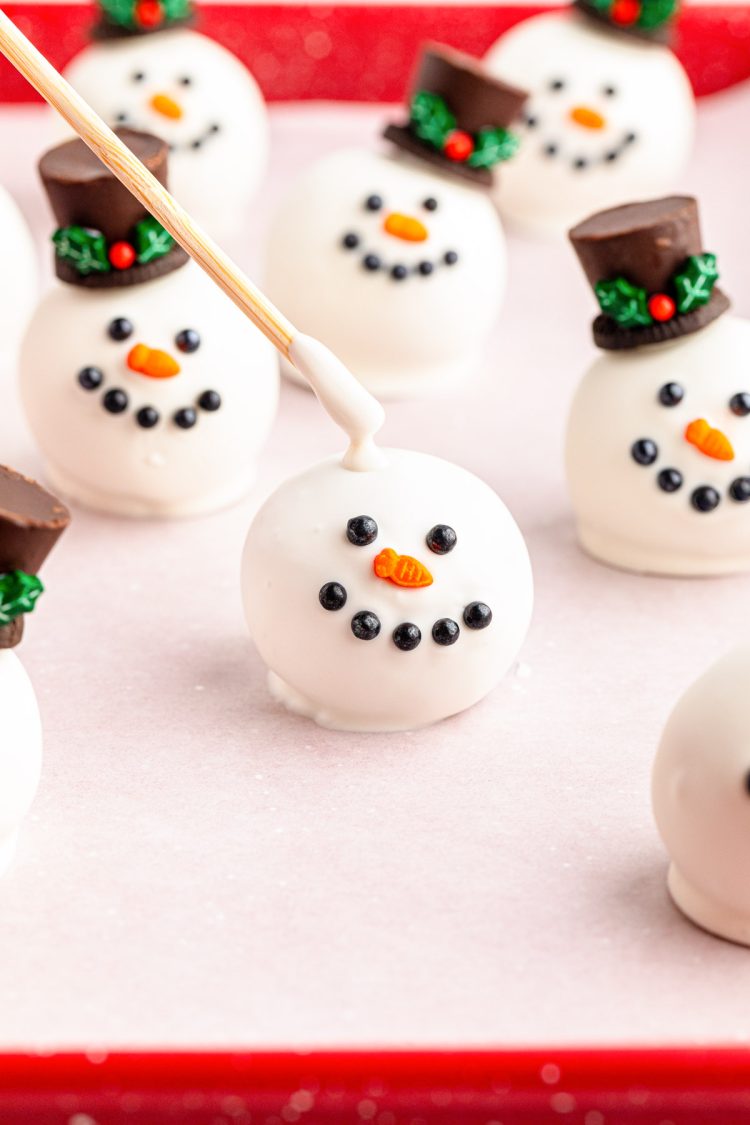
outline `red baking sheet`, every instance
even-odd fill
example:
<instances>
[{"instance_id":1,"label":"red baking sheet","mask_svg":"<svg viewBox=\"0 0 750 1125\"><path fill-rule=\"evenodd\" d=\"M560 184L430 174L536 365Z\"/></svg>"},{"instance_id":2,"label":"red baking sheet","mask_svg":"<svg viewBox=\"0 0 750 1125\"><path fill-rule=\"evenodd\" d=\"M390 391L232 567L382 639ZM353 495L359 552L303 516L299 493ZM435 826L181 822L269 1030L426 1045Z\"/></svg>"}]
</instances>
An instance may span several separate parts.
<instances>
[{"instance_id":1,"label":"red baking sheet","mask_svg":"<svg viewBox=\"0 0 750 1125\"><path fill-rule=\"evenodd\" d=\"M377 5L221 4L205 5L200 15L200 29L229 46L253 70L268 100L344 100L372 102L401 100L418 45L427 38L447 43L481 56L505 29L548 6L440 5ZM690 5L681 12L674 45L699 96L716 92L750 77L750 5ZM8 3L3 8L59 69L85 44L93 9L86 4L54 3ZM0 63L0 101L17 102L36 100L36 95L3 59Z\"/></svg>"}]
</instances>

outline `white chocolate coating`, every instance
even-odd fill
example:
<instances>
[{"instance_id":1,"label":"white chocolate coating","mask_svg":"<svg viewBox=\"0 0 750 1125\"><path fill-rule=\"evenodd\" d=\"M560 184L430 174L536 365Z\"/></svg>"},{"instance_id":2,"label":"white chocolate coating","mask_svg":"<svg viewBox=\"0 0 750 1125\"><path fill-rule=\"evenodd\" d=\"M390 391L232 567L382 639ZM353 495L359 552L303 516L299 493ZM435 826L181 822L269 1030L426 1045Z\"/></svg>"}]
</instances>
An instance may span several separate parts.
<instances>
[{"instance_id":1,"label":"white chocolate coating","mask_svg":"<svg viewBox=\"0 0 750 1125\"><path fill-rule=\"evenodd\" d=\"M725 314L706 328L678 340L620 352L601 352L579 385L569 416L566 445L567 477L581 542L586 551L603 562L632 571L676 575L717 575L750 570L750 503L734 500L728 491L734 481L750 476L750 416L738 417L729 406L734 395L750 391L750 322ZM714 460L685 439L688 424L702 418L730 439L734 455L731 461ZM655 443L659 455L652 465L637 464L630 453L634 442L647 439ZM691 498L699 488L713 488L720 498L714 510L696 511ZM663 406L658 398L661 387L675 381L685 392L679 405ZM668 468L678 471L683 481L677 491L665 492L659 485L659 474Z\"/></svg>"},{"instance_id":2,"label":"white chocolate coating","mask_svg":"<svg viewBox=\"0 0 750 1125\"><path fill-rule=\"evenodd\" d=\"M202 34L182 27L148 35L97 42L85 48L65 70L65 76L75 88L111 126L123 125L155 134L170 144L169 189L197 222L219 238L230 237L247 224L248 207L265 174L268 155L268 119L262 95L251 73L231 52ZM176 104L181 116L172 118L154 108L151 101L160 94Z\"/></svg>"},{"instance_id":3,"label":"white chocolate coating","mask_svg":"<svg viewBox=\"0 0 750 1125\"><path fill-rule=\"evenodd\" d=\"M23 216L10 194L0 186L0 241L3 246L5 265L0 282L0 334L6 361L12 360L36 301L38 286L38 271L37 250Z\"/></svg>"},{"instance_id":4,"label":"white chocolate coating","mask_svg":"<svg viewBox=\"0 0 750 1125\"><path fill-rule=\"evenodd\" d=\"M363 150L344 150L322 159L300 177L276 213L267 246L265 288L269 296L301 331L323 339L362 383L376 395L397 398L435 394L468 376L476 367L499 310L505 288L506 260L504 237L492 203L483 191L406 157ZM428 238L411 242L386 231L383 224L392 213L420 220ZM366 255L377 255L383 267L373 272L362 265ZM364 203L372 195L380 195L384 206L373 213ZM395 266L406 266L408 277L396 281L389 272ZM357 247L347 250L341 242L348 233L359 239ZM459 256L454 265L445 265L444 255L451 250ZM417 271L422 261L434 266L428 277ZM437 200L436 211L423 207L426 199Z\"/></svg>"},{"instance_id":5,"label":"white chocolate coating","mask_svg":"<svg viewBox=\"0 0 750 1125\"><path fill-rule=\"evenodd\" d=\"M28 420L45 459L48 477L55 490L88 507L120 515L175 517L210 512L239 500L253 483L258 455L274 418L278 393L278 369L272 346L192 262L156 280L120 289L90 290L58 282L40 303L29 327L22 351L21 393ZM171 378L153 378L130 369L126 357L137 342L166 352L179 362L180 373ZM78 372L89 366L100 368L105 378L101 388L89 392L78 385ZM122 389L129 398L126 412L114 414L103 408L103 394L112 389ZM186 355L174 345L177 334L188 327L200 333L200 348ZM111 339L107 330L111 320L122 317L133 323L133 335L120 343ZM151 429L138 426L135 413L146 405L157 409L161 421ZM221 408L212 412L196 407L197 399L208 389L221 395ZM176 411L195 407L198 421L192 428L182 429L173 421Z\"/></svg>"},{"instance_id":6,"label":"white chocolate coating","mask_svg":"<svg viewBox=\"0 0 750 1125\"><path fill-rule=\"evenodd\" d=\"M595 211L637 199L660 195L675 187L692 148L695 123L694 97L684 70L669 48L598 26L580 13L568 10L534 16L516 25L492 47L485 60L492 73L531 92L520 126L523 146L514 159L501 168L496 196L503 217L535 234L560 234ZM599 116L586 114L570 115L581 108Z\"/></svg>"},{"instance_id":7,"label":"white chocolate coating","mask_svg":"<svg viewBox=\"0 0 750 1125\"><path fill-rule=\"evenodd\" d=\"M750 786L750 648L745 646L726 655L686 691L669 717L654 763L652 783L653 808L658 829L670 856L669 890L677 906L693 921L710 932L750 946Z\"/></svg>"},{"instance_id":8,"label":"white chocolate coating","mask_svg":"<svg viewBox=\"0 0 750 1125\"><path fill-rule=\"evenodd\" d=\"M262 507L249 530L242 565L242 583L246 617L253 639L270 670L271 691L289 708L314 718L320 725L349 730L388 731L421 727L459 712L479 701L497 685L518 653L529 624L533 597L531 568L522 535L499 497L477 477L446 461L420 453L386 449L387 464L368 472L350 472L334 457L283 483ZM426 565L435 581L424 589L402 588L374 575L373 560L387 546ZM376 540L365 547L352 544L346 536L348 520L361 515L371 516L379 526ZM458 536L454 549L437 556L425 545L428 532L439 523L452 527ZM379 618L381 631L373 640L357 639L350 628L354 614L369 610ZM489 606L494 617L485 629L469 629L462 620L465 607L476 600ZM395 628L406 621L419 626L422 641L411 652L398 649L391 637ZM318 593L327 582L340 582L347 591L346 605L336 611L322 608ZM439 646L432 638L433 624L444 617L459 623L460 633L453 646Z\"/></svg>"},{"instance_id":9,"label":"white chocolate coating","mask_svg":"<svg viewBox=\"0 0 750 1125\"><path fill-rule=\"evenodd\" d=\"M42 728L36 698L30 679L17 656L11 650L0 650L0 711L3 727L0 743L0 876L4 873L12 860L21 823L31 804L39 784L42 756Z\"/></svg>"}]
</instances>

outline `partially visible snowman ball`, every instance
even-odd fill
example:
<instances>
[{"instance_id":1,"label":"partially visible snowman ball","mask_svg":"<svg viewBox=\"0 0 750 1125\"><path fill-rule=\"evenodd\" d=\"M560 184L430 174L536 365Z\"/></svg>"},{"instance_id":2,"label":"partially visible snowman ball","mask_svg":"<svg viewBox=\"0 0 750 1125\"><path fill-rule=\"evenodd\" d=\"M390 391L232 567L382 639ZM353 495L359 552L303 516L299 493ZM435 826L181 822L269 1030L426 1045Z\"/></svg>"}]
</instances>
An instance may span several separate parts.
<instances>
[{"instance_id":1,"label":"partially visible snowman ball","mask_svg":"<svg viewBox=\"0 0 750 1125\"><path fill-rule=\"evenodd\" d=\"M30 679L21 663L11 650L0 650L0 711L3 717L3 730L0 742L0 876L7 869L13 857L20 825L32 802L40 779L42 755L42 727L35 695Z\"/></svg>"},{"instance_id":2,"label":"partially visible snowman ball","mask_svg":"<svg viewBox=\"0 0 750 1125\"><path fill-rule=\"evenodd\" d=\"M74 501L102 511L133 516L188 516L214 510L239 500L254 481L257 458L274 418L278 393L278 371L273 348L192 262L156 280L122 288L90 289L58 283L41 301L27 331L21 362L21 393L29 423L44 456L48 477L57 490Z\"/></svg>"},{"instance_id":3,"label":"partially visible snowman ball","mask_svg":"<svg viewBox=\"0 0 750 1125\"><path fill-rule=\"evenodd\" d=\"M750 649L746 645L723 658L686 691L668 721L654 762L652 787L653 807L658 829L670 856L669 889L678 907L700 927L730 940L750 945L750 678Z\"/></svg>"},{"instance_id":4,"label":"partially visible snowman ball","mask_svg":"<svg viewBox=\"0 0 750 1125\"><path fill-rule=\"evenodd\" d=\"M228 237L244 227L248 220L248 206L265 173L268 154L268 124L265 103L253 76L231 52L202 34L183 28L97 42L84 49L65 70L65 77L111 126L125 126L158 136L169 144L169 189L194 218L218 237Z\"/></svg>"},{"instance_id":5,"label":"partially visible snowman ball","mask_svg":"<svg viewBox=\"0 0 750 1125\"><path fill-rule=\"evenodd\" d=\"M471 707L496 686L517 655L529 625L533 599L531 570L525 543L513 519L496 494L478 478L451 463L423 454L389 449L384 467L362 472L346 470L338 459L328 460L284 483L261 508L248 533L242 568L244 605L250 632L270 671L271 690L286 706L328 727L366 731L390 731L425 726Z\"/></svg>"},{"instance_id":6,"label":"partially visible snowman ball","mask_svg":"<svg viewBox=\"0 0 750 1125\"><path fill-rule=\"evenodd\" d=\"M492 47L485 60L489 70L506 81L522 84L530 93L521 125L523 141L518 155L503 168L496 197L503 216L521 227L543 234L561 233L594 211L674 188L692 149L695 121L694 99L687 75L669 48L597 26L579 12L567 11L537 15L518 24Z\"/></svg>"},{"instance_id":7,"label":"partially visible snowman ball","mask_svg":"<svg viewBox=\"0 0 750 1125\"><path fill-rule=\"evenodd\" d=\"M641 572L677 575L716 575L750 570L750 322L726 314L704 329L671 342L600 354L578 387L567 425L566 454L568 483L582 545L594 557L618 567ZM713 441L697 441L694 434L705 423Z\"/></svg>"},{"instance_id":8,"label":"partially visible snowman ball","mask_svg":"<svg viewBox=\"0 0 750 1125\"><path fill-rule=\"evenodd\" d=\"M0 282L0 333L5 361L11 363L15 360L15 352L34 306L38 287L37 251L30 232L18 207L10 194L0 187L0 240L4 253L4 265Z\"/></svg>"},{"instance_id":9,"label":"partially visible snowman ball","mask_svg":"<svg viewBox=\"0 0 750 1125\"><path fill-rule=\"evenodd\" d=\"M497 214L482 189L421 165L411 158L363 150L345 150L326 157L301 176L275 215L267 248L265 289L301 331L325 340L358 379L376 395L397 398L435 394L466 378L477 367L501 305L506 279L506 247Z\"/></svg>"}]
</instances>

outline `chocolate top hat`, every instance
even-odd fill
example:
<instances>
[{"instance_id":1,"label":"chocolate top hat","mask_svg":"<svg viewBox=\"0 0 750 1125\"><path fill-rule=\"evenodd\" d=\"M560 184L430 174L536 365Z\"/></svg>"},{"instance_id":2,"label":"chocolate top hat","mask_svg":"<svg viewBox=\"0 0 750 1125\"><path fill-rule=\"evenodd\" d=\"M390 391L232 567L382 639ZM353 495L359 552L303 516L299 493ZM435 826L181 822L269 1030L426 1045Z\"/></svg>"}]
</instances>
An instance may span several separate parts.
<instances>
[{"instance_id":1,"label":"chocolate top hat","mask_svg":"<svg viewBox=\"0 0 750 1125\"><path fill-rule=\"evenodd\" d=\"M8 468L0 466L0 649L13 647L20 642L23 631L23 615L33 610L35 602L44 589L36 576L48 554L70 522L70 513L60 501L35 482Z\"/></svg>"},{"instance_id":2,"label":"chocolate top hat","mask_svg":"<svg viewBox=\"0 0 750 1125\"><path fill-rule=\"evenodd\" d=\"M194 9L191 0L98 0L99 17L91 32L93 38L101 40L131 37L149 34L192 23L194 19Z\"/></svg>"},{"instance_id":3,"label":"chocolate top hat","mask_svg":"<svg viewBox=\"0 0 750 1125\"><path fill-rule=\"evenodd\" d=\"M664 44L670 41L673 22L679 8L679 0L573 0L573 6L597 22L619 32L645 40Z\"/></svg>"},{"instance_id":4,"label":"chocolate top hat","mask_svg":"<svg viewBox=\"0 0 750 1125\"><path fill-rule=\"evenodd\" d=\"M109 288L133 285L159 277L185 264L188 256L161 225L100 161L80 139L73 139L50 150L40 160L39 171L53 211L59 225L54 235L56 274L63 282L91 288ZM166 143L148 134L122 128L117 134L165 187L168 149Z\"/></svg>"},{"instance_id":5,"label":"chocolate top hat","mask_svg":"<svg viewBox=\"0 0 750 1125\"><path fill-rule=\"evenodd\" d=\"M482 185L492 185L494 166L514 155L518 147L518 139L509 127L518 115L528 94L489 75L478 61L462 53L443 47L431 46L424 50L411 88L409 124L387 126L383 135L399 147L441 169Z\"/></svg>"},{"instance_id":6,"label":"chocolate top hat","mask_svg":"<svg viewBox=\"0 0 750 1125\"><path fill-rule=\"evenodd\" d=\"M693 197L676 196L617 207L595 214L569 231L569 236L602 310L592 326L595 343L603 349L616 350L672 340L705 327L729 308L730 301L715 284L719 276L715 256L703 250L697 203Z\"/></svg>"}]
</instances>

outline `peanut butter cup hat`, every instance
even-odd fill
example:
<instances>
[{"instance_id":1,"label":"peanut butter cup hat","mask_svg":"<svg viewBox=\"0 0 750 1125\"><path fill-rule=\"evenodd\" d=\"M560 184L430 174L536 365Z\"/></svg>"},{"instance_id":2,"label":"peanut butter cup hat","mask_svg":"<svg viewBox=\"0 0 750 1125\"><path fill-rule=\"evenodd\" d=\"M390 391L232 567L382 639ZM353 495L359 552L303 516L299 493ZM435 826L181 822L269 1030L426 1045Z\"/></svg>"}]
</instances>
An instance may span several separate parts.
<instances>
[{"instance_id":1,"label":"peanut butter cup hat","mask_svg":"<svg viewBox=\"0 0 750 1125\"><path fill-rule=\"evenodd\" d=\"M645 40L663 44L668 43L670 39L674 20L679 10L679 0L573 0L573 6L585 15L598 23L618 32Z\"/></svg>"},{"instance_id":2,"label":"peanut butter cup hat","mask_svg":"<svg viewBox=\"0 0 750 1125\"><path fill-rule=\"evenodd\" d=\"M405 125L388 125L383 135L398 147L440 169L481 185L491 186L495 166L515 155L520 141L511 128L528 94L490 75L478 61L460 52L445 47L429 46L422 54L412 86L409 101L409 121Z\"/></svg>"},{"instance_id":3,"label":"peanut butter cup hat","mask_svg":"<svg viewBox=\"0 0 750 1125\"><path fill-rule=\"evenodd\" d=\"M151 34L192 23L195 17L194 6L190 0L98 0L98 19L91 32L92 38L101 40L132 37Z\"/></svg>"},{"instance_id":4,"label":"peanut butter cup hat","mask_svg":"<svg viewBox=\"0 0 750 1125\"><path fill-rule=\"evenodd\" d=\"M600 347L611 351L672 340L704 328L728 309L731 302L715 284L719 276L715 255L704 251L701 236L697 201L689 196L674 196L646 202L635 203L598 212L572 229L568 234L602 310L593 323L594 342Z\"/></svg>"},{"instance_id":5,"label":"peanut butter cup hat","mask_svg":"<svg viewBox=\"0 0 750 1125\"><path fill-rule=\"evenodd\" d=\"M57 146L43 155L39 163L39 172L58 226L52 237L55 249L55 268L58 279L70 284L99 289L129 286L154 279L182 266L188 261L188 256L163 227L102 163L79 138ZM167 185L168 145L152 135L122 128L117 134L163 185Z\"/></svg>"},{"instance_id":6,"label":"peanut butter cup hat","mask_svg":"<svg viewBox=\"0 0 750 1125\"><path fill-rule=\"evenodd\" d=\"M23 633L24 615L32 611L44 588L38 577L38 570L70 521L70 512L58 499L34 481L4 466L0 466L0 649L13 647L19 643Z\"/></svg>"}]
</instances>

